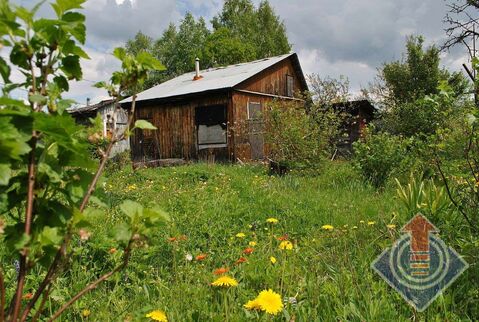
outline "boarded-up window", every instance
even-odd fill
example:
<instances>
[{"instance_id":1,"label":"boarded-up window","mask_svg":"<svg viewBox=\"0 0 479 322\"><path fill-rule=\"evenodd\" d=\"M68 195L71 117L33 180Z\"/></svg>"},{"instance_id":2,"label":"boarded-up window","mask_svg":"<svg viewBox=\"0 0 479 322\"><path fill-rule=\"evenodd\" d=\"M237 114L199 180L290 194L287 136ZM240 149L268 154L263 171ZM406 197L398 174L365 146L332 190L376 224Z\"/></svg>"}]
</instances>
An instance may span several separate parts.
<instances>
[{"instance_id":1,"label":"boarded-up window","mask_svg":"<svg viewBox=\"0 0 479 322\"><path fill-rule=\"evenodd\" d=\"M286 78L286 95L289 97L293 97L294 89L294 77L290 75L287 75Z\"/></svg>"},{"instance_id":2,"label":"boarded-up window","mask_svg":"<svg viewBox=\"0 0 479 322\"><path fill-rule=\"evenodd\" d=\"M249 102L248 105L248 119L251 120L257 120L262 118L262 114L261 103L257 102Z\"/></svg>"},{"instance_id":3,"label":"boarded-up window","mask_svg":"<svg viewBox=\"0 0 479 322\"><path fill-rule=\"evenodd\" d=\"M204 145L227 144L227 134L226 107L223 105L217 105L213 106L200 107L196 108L196 119L198 143L200 145Z\"/></svg>"}]
</instances>

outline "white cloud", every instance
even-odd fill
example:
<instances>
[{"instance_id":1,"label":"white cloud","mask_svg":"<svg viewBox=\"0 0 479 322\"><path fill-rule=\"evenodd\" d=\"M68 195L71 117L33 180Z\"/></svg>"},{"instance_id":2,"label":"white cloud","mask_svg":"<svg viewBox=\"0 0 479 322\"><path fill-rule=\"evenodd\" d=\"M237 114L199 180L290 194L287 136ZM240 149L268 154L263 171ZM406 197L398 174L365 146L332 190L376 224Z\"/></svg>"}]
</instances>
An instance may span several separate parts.
<instances>
[{"instance_id":1,"label":"white cloud","mask_svg":"<svg viewBox=\"0 0 479 322\"><path fill-rule=\"evenodd\" d=\"M329 75L333 77L344 75L349 77L352 89L356 90L373 80L377 68L384 62L400 58L404 48L405 36L412 34L423 34L429 44L433 42L440 44L445 38L442 21L447 9L445 2L434 0L304 0L300 1L282 0L269 0L279 16L284 20L293 49L299 53L300 59L306 73L314 72L324 76ZM223 0L91 0L86 2L84 13L87 18L87 51L92 55L92 60L84 64L84 79L95 81L105 80L115 68L114 59L107 54L116 46L120 46L133 37L139 30L155 38L159 37L170 22L178 22L187 10L196 16L203 16L208 21L221 10ZM72 86L71 95L84 101L86 95L97 101L104 96L100 91L89 88L92 82L85 81ZM448 54L444 54L442 63L450 69L461 70L462 63L467 62L463 50L459 48ZM37 0L12 0L12 2L28 6L32 6ZM47 15L52 9L44 9L41 14ZM261 1L253 0L256 5Z\"/></svg>"}]
</instances>

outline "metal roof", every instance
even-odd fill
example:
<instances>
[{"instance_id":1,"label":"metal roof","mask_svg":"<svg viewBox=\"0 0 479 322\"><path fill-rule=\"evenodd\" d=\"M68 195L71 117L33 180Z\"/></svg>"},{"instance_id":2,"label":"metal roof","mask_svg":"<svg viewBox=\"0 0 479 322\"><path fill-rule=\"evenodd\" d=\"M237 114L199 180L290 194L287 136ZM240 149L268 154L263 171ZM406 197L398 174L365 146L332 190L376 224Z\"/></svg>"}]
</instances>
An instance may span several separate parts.
<instances>
[{"instance_id":1,"label":"metal roof","mask_svg":"<svg viewBox=\"0 0 479 322\"><path fill-rule=\"evenodd\" d=\"M242 63L225 67L213 68L205 70L201 70L200 75L203 77L199 80L193 80L195 72L186 73L180 76L160 84L142 92L137 95L137 102L142 101L166 98L196 93L232 88L255 75L283 60L292 56L298 57L294 53L268 58L246 63ZM133 100L129 97L119 103L129 103Z\"/></svg>"},{"instance_id":2,"label":"metal roof","mask_svg":"<svg viewBox=\"0 0 479 322\"><path fill-rule=\"evenodd\" d=\"M80 114L87 114L96 112L99 109L103 107L107 106L111 104L115 101L114 99L110 99L108 100L104 100L96 104L93 104L79 107L71 108L67 109L67 112L73 115Z\"/></svg>"}]
</instances>

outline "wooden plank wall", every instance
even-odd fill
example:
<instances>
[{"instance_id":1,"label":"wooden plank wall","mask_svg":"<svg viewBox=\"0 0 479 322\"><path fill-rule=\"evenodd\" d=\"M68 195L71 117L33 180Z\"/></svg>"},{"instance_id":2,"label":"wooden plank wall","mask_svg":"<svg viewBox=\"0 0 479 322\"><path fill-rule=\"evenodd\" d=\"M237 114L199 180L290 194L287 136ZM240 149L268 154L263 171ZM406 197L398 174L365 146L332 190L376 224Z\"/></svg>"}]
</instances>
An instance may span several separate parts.
<instances>
[{"instance_id":1,"label":"wooden plank wall","mask_svg":"<svg viewBox=\"0 0 479 322\"><path fill-rule=\"evenodd\" d=\"M232 109L231 98L227 93L220 95L211 95L185 100L179 102L155 104L138 107L136 111L136 119L145 119L149 121L159 129L152 134L158 143L159 151L153 158L162 159L176 158L189 160L198 158L197 140L195 118L195 108L203 106L223 104L227 106L227 110L228 124L232 118ZM133 159L135 162L144 161L141 153L140 142L143 138L140 132L132 138L132 149ZM224 150L220 152L224 155Z\"/></svg>"},{"instance_id":2,"label":"wooden plank wall","mask_svg":"<svg viewBox=\"0 0 479 322\"><path fill-rule=\"evenodd\" d=\"M234 136L235 148L234 153L235 157L243 161L251 161L251 148L249 142L248 127L247 118L248 120L247 109L249 102L261 103L262 110L264 113L267 104L275 100L271 97L240 92L234 92L232 98L234 110L234 125L235 123ZM265 144L264 151L264 155L267 156L269 151L267 144Z\"/></svg>"},{"instance_id":3,"label":"wooden plank wall","mask_svg":"<svg viewBox=\"0 0 479 322\"><path fill-rule=\"evenodd\" d=\"M237 86L238 89L264 93L282 96L287 96L286 89L286 75L290 75L294 77L294 87L293 92L307 90L302 87L301 83L294 67L290 59L287 59L266 70Z\"/></svg>"}]
</instances>

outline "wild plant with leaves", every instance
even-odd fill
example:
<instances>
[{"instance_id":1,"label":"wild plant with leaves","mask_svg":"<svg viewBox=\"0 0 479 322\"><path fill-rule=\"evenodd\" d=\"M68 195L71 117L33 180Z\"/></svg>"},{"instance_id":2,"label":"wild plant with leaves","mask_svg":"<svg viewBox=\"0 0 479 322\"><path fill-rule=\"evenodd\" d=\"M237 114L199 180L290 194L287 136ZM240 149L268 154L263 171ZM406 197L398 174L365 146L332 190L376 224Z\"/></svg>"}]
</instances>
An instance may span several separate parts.
<instances>
[{"instance_id":1,"label":"wild plant with leaves","mask_svg":"<svg viewBox=\"0 0 479 322\"><path fill-rule=\"evenodd\" d=\"M123 250L121 258L114 268L101 274L63 305L47 315L43 309L55 287L55 280L69 269L74 249L73 242L88 239L90 234L91 214L101 212L103 203L94 193L114 144L129 135L135 127L153 129L152 125L145 121L137 120L133 127L135 101L131 107L127 131L114 133L106 148L100 151L100 161L91 160L89 149L92 131L77 125L65 111L73 102L61 96L69 90L69 82L82 79L81 58L88 59L88 55L81 47L86 41L85 17L80 11L85 0L57 0L51 4L56 17L49 19L36 17L37 10L46 2L42 1L31 10L2 1L0 5L0 38L1 50L9 52L9 62L0 57L0 71L4 84L0 105L0 236L10 258L18 257L16 274L5 274L12 271L9 262L2 260L0 268L0 321L53 320L57 318L77 300L114 274L127 266L133 248L142 244L150 229L166 221L167 215L156 207L146 208L134 201L124 201L120 207L129 220L112 230L119 248ZM122 70L114 73L109 83L100 83L96 86L106 88L116 100L117 110L119 100L126 91L133 89L144 82L150 70L160 70L164 67L148 54L128 55L121 49L116 49L113 55L122 62ZM22 77L17 82L11 79L12 69L16 69ZM13 94L15 89L23 90L24 97ZM27 289L33 291L26 302L24 295Z\"/></svg>"}]
</instances>

